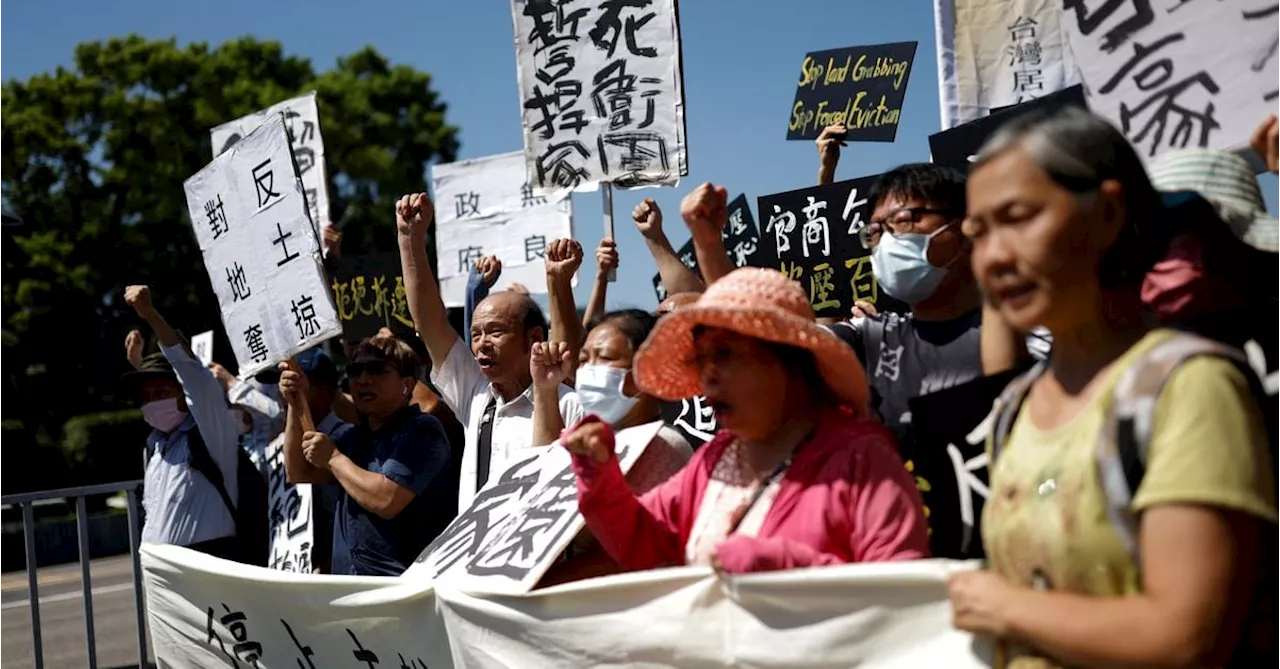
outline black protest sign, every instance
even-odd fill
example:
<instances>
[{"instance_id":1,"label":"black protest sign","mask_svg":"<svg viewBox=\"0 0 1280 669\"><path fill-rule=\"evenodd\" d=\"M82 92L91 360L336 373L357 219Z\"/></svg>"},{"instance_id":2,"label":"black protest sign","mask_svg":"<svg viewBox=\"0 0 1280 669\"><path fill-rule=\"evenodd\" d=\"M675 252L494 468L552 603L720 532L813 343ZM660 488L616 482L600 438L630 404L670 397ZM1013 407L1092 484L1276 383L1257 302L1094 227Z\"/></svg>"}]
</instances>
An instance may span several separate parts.
<instances>
[{"instance_id":1,"label":"black protest sign","mask_svg":"<svg viewBox=\"0 0 1280 669\"><path fill-rule=\"evenodd\" d=\"M344 338L348 340L359 340L376 335L381 327L387 327L397 336L412 336L415 332L408 308L398 253L384 253L333 260L331 274L332 288Z\"/></svg>"},{"instance_id":2,"label":"black protest sign","mask_svg":"<svg viewBox=\"0 0 1280 669\"><path fill-rule=\"evenodd\" d=\"M914 477L925 503L930 527L931 552L934 557L961 559L982 557L981 526L982 509L988 494L988 460L985 448L990 426L988 419L994 401L1005 387L1021 370L1012 371L985 377L909 400L913 435L912 444L901 444L903 458Z\"/></svg>"},{"instance_id":3,"label":"black protest sign","mask_svg":"<svg viewBox=\"0 0 1280 669\"><path fill-rule=\"evenodd\" d=\"M661 407L662 422L679 431L694 449L698 448L713 438L718 428L714 411L704 397L699 396L673 402L662 402Z\"/></svg>"},{"instance_id":4,"label":"black protest sign","mask_svg":"<svg viewBox=\"0 0 1280 669\"><path fill-rule=\"evenodd\" d=\"M723 244L733 267L754 266L760 251L759 233L746 194L741 194L727 205L727 221L722 233ZM699 271L692 239L676 252L682 263L697 274ZM661 284L661 274L655 274L652 280L659 303L667 298L666 290Z\"/></svg>"},{"instance_id":5,"label":"black protest sign","mask_svg":"<svg viewBox=\"0 0 1280 669\"><path fill-rule=\"evenodd\" d=\"M878 304L882 293L872 273L868 247L862 241L869 217L867 192L878 177L873 176L760 197L757 206L764 224L761 234L761 245L767 253L777 258L777 268L805 289L817 316L848 317L855 300Z\"/></svg>"},{"instance_id":6,"label":"black protest sign","mask_svg":"<svg viewBox=\"0 0 1280 669\"><path fill-rule=\"evenodd\" d=\"M984 143L1009 121L1030 113L1050 113L1071 106L1087 108L1083 88L1077 85L1016 105L995 109L990 115L929 136L930 149L934 163L967 172L971 159L980 149Z\"/></svg>"},{"instance_id":7,"label":"black protest sign","mask_svg":"<svg viewBox=\"0 0 1280 669\"><path fill-rule=\"evenodd\" d=\"M898 43L844 48L810 53L804 58L788 125L787 140L815 139L826 126L844 123L848 130L846 138L851 141L868 141L891 142L895 139L912 63L917 47L917 42Z\"/></svg>"}]
</instances>

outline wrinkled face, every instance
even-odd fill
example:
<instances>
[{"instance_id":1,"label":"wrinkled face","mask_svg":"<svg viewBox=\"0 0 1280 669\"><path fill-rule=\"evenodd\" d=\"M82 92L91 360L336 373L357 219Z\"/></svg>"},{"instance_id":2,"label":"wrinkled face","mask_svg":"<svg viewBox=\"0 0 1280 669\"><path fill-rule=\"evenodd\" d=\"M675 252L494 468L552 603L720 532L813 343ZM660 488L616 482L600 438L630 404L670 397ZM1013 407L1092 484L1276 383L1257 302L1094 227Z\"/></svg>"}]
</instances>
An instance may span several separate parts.
<instances>
[{"instance_id":1,"label":"wrinkled face","mask_svg":"<svg viewBox=\"0 0 1280 669\"><path fill-rule=\"evenodd\" d=\"M635 353L628 338L615 325L606 322L596 326L589 334L579 356L579 364L591 364L613 367L628 370L632 370ZM633 376L629 375L623 386L623 390L626 395L633 397L640 393L635 384Z\"/></svg>"},{"instance_id":2,"label":"wrinkled face","mask_svg":"<svg viewBox=\"0 0 1280 669\"><path fill-rule=\"evenodd\" d=\"M185 411L186 407L181 386L174 378L154 376L142 380L140 384L140 405L144 405L158 400L173 399L177 402L179 408Z\"/></svg>"},{"instance_id":3,"label":"wrinkled face","mask_svg":"<svg viewBox=\"0 0 1280 669\"><path fill-rule=\"evenodd\" d=\"M358 411L366 415L387 415L405 406L416 380L412 377L403 377L389 362L373 360L357 362L347 366L352 399Z\"/></svg>"},{"instance_id":4,"label":"wrinkled face","mask_svg":"<svg viewBox=\"0 0 1280 669\"><path fill-rule=\"evenodd\" d=\"M871 216L868 228L868 240L873 248L879 241L881 231L887 231L895 235L910 234L933 235L928 246L928 260L934 267L943 267L953 262L952 269L962 273L966 243L955 222L960 216L960 212L951 212L941 205L901 194L891 193L880 198Z\"/></svg>"},{"instance_id":5,"label":"wrinkled face","mask_svg":"<svg viewBox=\"0 0 1280 669\"><path fill-rule=\"evenodd\" d=\"M515 380L528 373L532 339L530 335L541 337L541 332L525 333L521 318L521 305L511 297L520 297L509 293L497 293L483 300L473 314L471 326L471 349L484 374L492 382L498 382Z\"/></svg>"},{"instance_id":6,"label":"wrinkled face","mask_svg":"<svg viewBox=\"0 0 1280 669\"><path fill-rule=\"evenodd\" d=\"M1105 251L1114 243L1125 216L1118 182L1105 181L1094 194L1082 195L1064 189L1038 168L1022 148L1012 148L982 165L968 179L968 216L962 229L973 244L972 261L974 274L989 303L997 307L1008 324L1023 332L1042 325L1053 331L1097 319L1097 303L1090 298L1099 291L1098 268Z\"/></svg>"},{"instance_id":7,"label":"wrinkled face","mask_svg":"<svg viewBox=\"0 0 1280 669\"><path fill-rule=\"evenodd\" d=\"M729 330L711 328L699 332L695 337L695 362L707 401L715 412L719 425L746 439L760 439L773 434L785 419L781 394L788 388L788 371L767 343Z\"/></svg>"}]
</instances>

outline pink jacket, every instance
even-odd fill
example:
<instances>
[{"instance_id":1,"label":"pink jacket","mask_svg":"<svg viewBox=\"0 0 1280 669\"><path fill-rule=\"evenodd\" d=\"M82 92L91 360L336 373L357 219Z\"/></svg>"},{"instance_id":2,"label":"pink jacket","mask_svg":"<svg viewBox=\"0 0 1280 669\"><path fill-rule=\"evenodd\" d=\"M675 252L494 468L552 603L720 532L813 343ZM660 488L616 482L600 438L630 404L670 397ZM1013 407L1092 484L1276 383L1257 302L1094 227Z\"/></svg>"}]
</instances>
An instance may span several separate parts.
<instances>
[{"instance_id":1,"label":"pink jacket","mask_svg":"<svg viewBox=\"0 0 1280 669\"><path fill-rule=\"evenodd\" d=\"M921 499L887 430L879 424L832 410L823 416L816 434L795 453L757 537L733 535L719 546L718 555L722 568L733 573L789 569L845 563L929 558L928 530ZM629 571L685 564L685 548L713 468L733 439L729 432L723 431L695 453L691 461L670 479L637 499L628 486L614 457L600 466L586 456L573 455L573 465L577 476L579 507L589 528L610 556Z\"/></svg>"}]
</instances>

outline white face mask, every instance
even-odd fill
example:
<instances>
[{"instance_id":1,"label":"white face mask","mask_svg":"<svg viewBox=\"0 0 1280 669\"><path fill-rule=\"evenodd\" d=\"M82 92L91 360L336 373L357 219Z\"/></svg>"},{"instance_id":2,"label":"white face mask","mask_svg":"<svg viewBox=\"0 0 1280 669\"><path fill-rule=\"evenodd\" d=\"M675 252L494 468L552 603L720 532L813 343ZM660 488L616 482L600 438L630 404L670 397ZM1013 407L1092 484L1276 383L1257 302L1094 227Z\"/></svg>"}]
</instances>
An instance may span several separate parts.
<instances>
[{"instance_id":1,"label":"white face mask","mask_svg":"<svg viewBox=\"0 0 1280 669\"><path fill-rule=\"evenodd\" d=\"M157 400L144 404L141 408L145 421L153 428L165 433L172 433L185 419L187 414L179 408L176 398Z\"/></svg>"},{"instance_id":2,"label":"white face mask","mask_svg":"<svg viewBox=\"0 0 1280 669\"><path fill-rule=\"evenodd\" d=\"M585 414L594 414L610 424L615 424L622 420L638 402L639 397L627 397L623 390L625 382L630 370L598 364L583 364L577 370L575 386L577 395Z\"/></svg>"},{"instance_id":3,"label":"white face mask","mask_svg":"<svg viewBox=\"0 0 1280 669\"><path fill-rule=\"evenodd\" d=\"M872 271L881 289L891 296L913 306L931 297L947 274L950 266L959 258L959 253L943 267L933 266L928 259L928 250L932 238L948 228L949 224L929 234L915 233L897 234L884 230L871 254Z\"/></svg>"}]
</instances>

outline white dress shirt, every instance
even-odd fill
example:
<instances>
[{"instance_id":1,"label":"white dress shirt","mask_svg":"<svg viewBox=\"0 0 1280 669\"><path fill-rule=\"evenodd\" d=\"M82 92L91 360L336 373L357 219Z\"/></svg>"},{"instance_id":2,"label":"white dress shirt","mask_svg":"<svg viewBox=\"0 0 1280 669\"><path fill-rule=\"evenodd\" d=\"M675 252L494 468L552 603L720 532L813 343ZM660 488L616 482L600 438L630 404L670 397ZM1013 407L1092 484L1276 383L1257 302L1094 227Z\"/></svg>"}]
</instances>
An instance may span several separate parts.
<instances>
[{"instance_id":1,"label":"white dress shirt","mask_svg":"<svg viewBox=\"0 0 1280 669\"><path fill-rule=\"evenodd\" d=\"M446 403L465 426L465 448L462 460L458 496L459 512L469 508L475 496L479 463L478 444L482 418L491 399L497 402L492 430L489 481L495 480L521 451L533 447L533 416L532 385L520 395L505 403L497 393L468 348L459 337L455 342L441 367L432 371L432 380ZM567 427L582 417L583 411L573 390L562 384L559 389L561 417Z\"/></svg>"}]
</instances>

